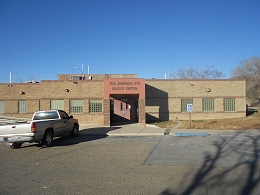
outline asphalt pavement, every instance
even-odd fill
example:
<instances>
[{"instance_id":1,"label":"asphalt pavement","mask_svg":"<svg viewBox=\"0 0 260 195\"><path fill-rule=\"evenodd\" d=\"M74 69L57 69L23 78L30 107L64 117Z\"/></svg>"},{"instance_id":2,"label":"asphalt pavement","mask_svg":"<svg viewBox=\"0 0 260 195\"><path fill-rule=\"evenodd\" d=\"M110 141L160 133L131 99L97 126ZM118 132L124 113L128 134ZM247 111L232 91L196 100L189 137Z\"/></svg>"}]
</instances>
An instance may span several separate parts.
<instances>
[{"instance_id":1,"label":"asphalt pavement","mask_svg":"<svg viewBox=\"0 0 260 195\"><path fill-rule=\"evenodd\" d=\"M259 154L260 138L259 130L249 131L176 129L172 128L161 128L151 125L129 124L115 124L110 127L99 125L80 125L80 135L76 137L65 135L54 140L54 146L45 148L34 144L25 144L19 149L12 149L0 145L1 156L0 161L0 169L2 177L0 177L0 194L17 194L21 195L34 194L73 194L77 195L92 194L130 194L175 195L179 194L194 195L216 195L221 194L258 195L260 191L260 165ZM206 137L182 137L168 136L180 133L201 135L204 131L210 135Z\"/></svg>"}]
</instances>

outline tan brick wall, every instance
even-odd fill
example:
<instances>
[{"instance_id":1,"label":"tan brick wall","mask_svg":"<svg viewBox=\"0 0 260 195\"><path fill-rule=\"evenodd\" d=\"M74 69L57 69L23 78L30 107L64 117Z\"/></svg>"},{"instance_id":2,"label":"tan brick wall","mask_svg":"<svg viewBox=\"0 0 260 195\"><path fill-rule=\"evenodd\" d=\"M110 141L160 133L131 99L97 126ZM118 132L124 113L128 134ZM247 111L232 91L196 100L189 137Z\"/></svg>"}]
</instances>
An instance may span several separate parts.
<instances>
[{"instance_id":1,"label":"tan brick wall","mask_svg":"<svg viewBox=\"0 0 260 195\"><path fill-rule=\"evenodd\" d=\"M110 126L110 99L104 99L103 102L103 106L104 120L104 125L106 126Z\"/></svg>"},{"instance_id":2,"label":"tan brick wall","mask_svg":"<svg viewBox=\"0 0 260 195\"><path fill-rule=\"evenodd\" d=\"M192 119L222 118L237 117L243 117L246 113L245 81L232 79L220 80L150 80L146 80L146 99L139 99L139 122L143 123L147 120L163 120L180 119L189 120L189 113L185 112L181 113L181 99L188 98L192 98L194 110L192 114ZM50 100L64 100L64 110L69 113L69 100L83 100L84 108L83 113L78 114L72 113L78 119L81 124L110 124L108 111L109 101L104 100L104 83L103 81L104 75L97 75L96 79L79 81L63 80L69 75L59 75L60 80L50 81L42 81L39 83L12 83L10 88L9 83L4 83L0 84L0 101L5 101L5 113L0 113L0 115L28 118L32 117L33 112L40 110L46 110L50 109ZM103 99L103 113L89 113L89 99ZM236 98L236 112L223 112L223 98ZM214 112L202 113L202 98L214 98L214 104L215 108ZM18 113L18 101L25 100L27 103L27 113ZM108 75L115 78L129 78L136 77L136 75ZM211 89L211 93L206 91L207 88ZM24 94L18 94L21 90ZM68 88L68 92L64 91ZM147 113L142 115L140 113Z\"/></svg>"},{"instance_id":3,"label":"tan brick wall","mask_svg":"<svg viewBox=\"0 0 260 195\"><path fill-rule=\"evenodd\" d=\"M103 113L99 114L100 113L89 113L87 114L72 114L73 116L79 120L79 124L81 125L88 124L97 124L104 125L104 118Z\"/></svg>"},{"instance_id":4,"label":"tan brick wall","mask_svg":"<svg viewBox=\"0 0 260 195\"><path fill-rule=\"evenodd\" d=\"M85 77L86 80L104 80L106 78L137 78L137 74L73 74L73 76L80 76ZM59 74L58 76L58 80L71 80L72 75L70 74Z\"/></svg>"},{"instance_id":5,"label":"tan brick wall","mask_svg":"<svg viewBox=\"0 0 260 195\"><path fill-rule=\"evenodd\" d=\"M12 87L8 87L9 83L4 84L0 84L0 88L1 92L0 101L5 101L5 113L0 113L0 115L7 116L20 117L27 118L31 118L34 112L40 110L50 110L50 100L64 100L64 110L69 113L69 101L78 99L83 100L84 107L83 105L84 110L82 114L77 114L73 113L74 117L79 119L80 122L86 124L103 124L104 118L102 113L89 113L89 99L103 99L104 94L103 87L104 86L103 81L85 81L78 81L76 85L73 81L43 81L40 83L11 83ZM26 113L18 113L18 101L22 101L24 100L26 101L27 107ZM24 94L22 96L18 93L23 90ZM64 91L69 88L68 92Z\"/></svg>"},{"instance_id":6,"label":"tan brick wall","mask_svg":"<svg viewBox=\"0 0 260 195\"><path fill-rule=\"evenodd\" d=\"M234 79L216 80L153 80L146 80L146 106L147 120L172 120L178 118L178 119L187 120L189 119L189 113L185 112L181 113L181 99L193 99L193 115L194 119L217 118L244 117L246 114L245 80ZM224 112L223 101L224 98L236 98L236 112ZM213 98L215 108L214 112L202 113L202 99L206 98ZM207 92L207 89L211 89L211 92Z\"/></svg>"},{"instance_id":7,"label":"tan brick wall","mask_svg":"<svg viewBox=\"0 0 260 195\"><path fill-rule=\"evenodd\" d=\"M138 103L139 113L139 123L141 124L145 124L146 122L146 116L145 111L146 113L145 106L145 99L139 99Z\"/></svg>"},{"instance_id":8,"label":"tan brick wall","mask_svg":"<svg viewBox=\"0 0 260 195\"><path fill-rule=\"evenodd\" d=\"M146 84L148 89L153 89L146 92L146 97L161 97L166 95L169 97L176 97L176 95L184 97L224 97L241 96L245 97L245 81L243 80L227 79L223 80L165 80L157 80L154 79L150 80L146 80ZM206 91L207 87L211 89L211 93Z\"/></svg>"}]
</instances>

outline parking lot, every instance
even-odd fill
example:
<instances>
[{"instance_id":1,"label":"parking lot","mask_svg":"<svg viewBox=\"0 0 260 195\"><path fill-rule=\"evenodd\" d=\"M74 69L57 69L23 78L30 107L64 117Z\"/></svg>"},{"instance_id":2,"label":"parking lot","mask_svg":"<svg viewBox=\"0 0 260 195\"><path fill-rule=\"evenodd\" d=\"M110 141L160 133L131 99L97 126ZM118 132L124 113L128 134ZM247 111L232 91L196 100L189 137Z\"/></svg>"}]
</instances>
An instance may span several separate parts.
<instances>
[{"instance_id":1,"label":"parking lot","mask_svg":"<svg viewBox=\"0 0 260 195\"><path fill-rule=\"evenodd\" d=\"M155 147L153 151L146 160L144 164L154 164L175 165L179 165L198 166L203 164L208 165L214 162L214 166L227 167L231 167L237 164L246 164L251 165L253 164L259 166L260 161L258 157L260 153L260 140L258 135L250 134L221 134L220 134L208 136L209 137L183 137L165 136L160 140L159 144Z\"/></svg>"},{"instance_id":2,"label":"parking lot","mask_svg":"<svg viewBox=\"0 0 260 195\"><path fill-rule=\"evenodd\" d=\"M78 137L63 136L54 140L54 147L48 148L43 148L34 144L25 144L19 149L11 149L4 145L0 145L1 160L0 194L125 194L222 194L259 194L259 183L260 179L259 170L259 136L258 131L238 132L240 133L226 132L213 133L206 137L176 137L172 135L124 136L92 135L86 130L82 130Z\"/></svg>"}]
</instances>

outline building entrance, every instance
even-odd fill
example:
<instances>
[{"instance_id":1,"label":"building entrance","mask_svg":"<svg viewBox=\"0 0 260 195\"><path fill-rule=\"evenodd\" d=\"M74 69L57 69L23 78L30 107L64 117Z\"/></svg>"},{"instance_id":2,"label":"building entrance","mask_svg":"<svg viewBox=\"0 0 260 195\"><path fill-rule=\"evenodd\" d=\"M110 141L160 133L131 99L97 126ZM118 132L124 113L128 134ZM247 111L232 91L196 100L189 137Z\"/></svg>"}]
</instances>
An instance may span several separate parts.
<instances>
[{"instance_id":1,"label":"building entrance","mask_svg":"<svg viewBox=\"0 0 260 195\"><path fill-rule=\"evenodd\" d=\"M131 96L114 96L110 98L110 115L111 123L122 122L138 123L138 95L133 95Z\"/></svg>"},{"instance_id":2,"label":"building entrance","mask_svg":"<svg viewBox=\"0 0 260 195\"><path fill-rule=\"evenodd\" d=\"M145 79L135 78L108 78L104 80L104 98L103 102L104 106L103 113L104 111L104 125L109 126L114 122L128 122L132 123L137 122L141 124L145 124L146 120L145 111Z\"/></svg>"}]
</instances>

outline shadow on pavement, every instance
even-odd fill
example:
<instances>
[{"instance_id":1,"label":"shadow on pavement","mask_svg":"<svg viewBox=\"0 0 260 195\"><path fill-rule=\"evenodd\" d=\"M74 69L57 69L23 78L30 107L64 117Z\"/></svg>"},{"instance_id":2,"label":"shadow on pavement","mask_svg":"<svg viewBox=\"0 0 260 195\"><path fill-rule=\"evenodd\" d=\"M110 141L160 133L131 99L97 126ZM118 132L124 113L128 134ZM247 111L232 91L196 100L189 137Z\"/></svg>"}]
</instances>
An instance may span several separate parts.
<instances>
[{"instance_id":1,"label":"shadow on pavement","mask_svg":"<svg viewBox=\"0 0 260 195\"><path fill-rule=\"evenodd\" d=\"M106 134L110 131L120 129L120 127L95 127L93 128L89 128L80 130L78 136L74 137L72 137L68 134L64 135L60 137L55 138L54 141L53 147L62 146L66 146L78 144L80 143L92 141L105 138L109 136Z\"/></svg>"},{"instance_id":2,"label":"shadow on pavement","mask_svg":"<svg viewBox=\"0 0 260 195\"><path fill-rule=\"evenodd\" d=\"M66 146L78 144L80 143L92 141L105 138L109 136L106 134L110 131L116 130L122 128L120 127L92 127L94 128L89 128L80 130L78 136L74 137L73 137L68 134L63 135L60 137L54 138L54 140L53 147L62 146ZM29 144L31 145L27 145L20 147L23 148L30 147L34 146L34 147L38 145L36 144ZM39 145L37 146L41 147L43 146Z\"/></svg>"},{"instance_id":3,"label":"shadow on pavement","mask_svg":"<svg viewBox=\"0 0 260 195\"><path fill-rule=\"evenodd\" d=\"M160 195L186 195L197 194L198 191L206 189L208 194L223 194L228 194L236 190L236 194L245 195L249 195L255 193L259 188L260 176L259 171L260 140L259 142L260 135L251 135L245 132L244 130L243 135L248 139L240 140L241 134L237 134L232 136L228 138L228 142L227 140L222 138L223 140L214 142L213 145L215 146L216 150L215 154L211 154L206 152L204 154L204 162L200 166L195 174L185 173L184 179L178 185L177 189L168 188L161 192ZM216 162L220 159L229 156L231 152L237 152L240 156L240 160L232 166L216 174ZM252 143L251 149L253 154L250 158L245 158L239 151L243 149L248 143L248 142ZM226 191L219 191L218 186L222 185L226 185ZM236 176L238 168L243 168L242 173ZM230 179L230 174L234 174L234 178ZM194 175L190 181L190 175ZM230 142L235 144L229 144ZM235 145L235 147L231 146Z\"/></svg>"}]
</instances>

